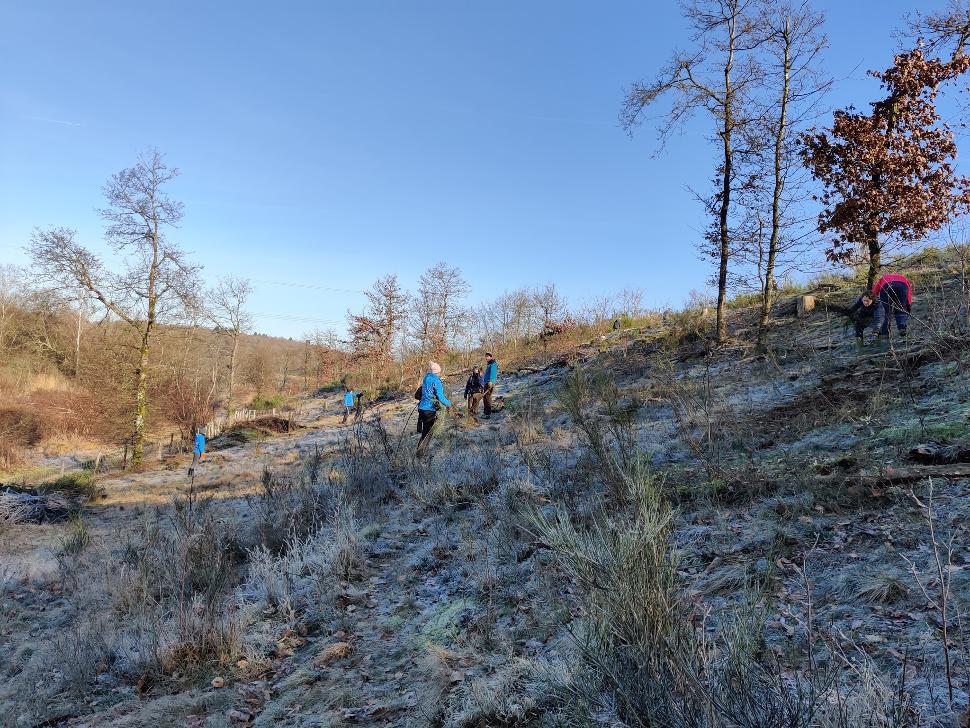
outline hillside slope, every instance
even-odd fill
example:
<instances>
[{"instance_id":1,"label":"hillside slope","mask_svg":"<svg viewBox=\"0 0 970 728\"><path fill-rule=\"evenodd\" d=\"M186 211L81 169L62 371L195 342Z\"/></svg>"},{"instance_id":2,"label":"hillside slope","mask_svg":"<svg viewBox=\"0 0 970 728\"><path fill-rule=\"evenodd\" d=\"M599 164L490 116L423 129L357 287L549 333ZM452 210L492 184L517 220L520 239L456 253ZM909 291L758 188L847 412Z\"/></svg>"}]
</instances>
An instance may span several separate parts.
<instances>
[{"instance_id":1,"label":"hillside slope","mask_svg":"<svg viewBox=\"0 0 970 728\"><path fill-rule=\"evenodd\" d=\"M943 303L958 298L951 279L918 299L909 340L886 351L860 351L824 302L806 320L778 319L769 356L740 343L712 350L696 332L707 324L699 313L680 316L652 329L623 331L501 380L504 409L493 421L443 417L431 461L414 461L413 400L402 399L375 407L358 427L339 427L334 400L321 400L298 432L215 452L188 498L183 467L103 479L104 496L85 509L82 545L76 523L7 527L0 535L7 586L2 598L0 720L9 725L155 726L160 725L406 726L647 725L953 725L967 705L966 605L970 602L970 474L958 447L970 443L965 341ZM749 313L741 310L731 323L741 342ZM849 292L834 292L828 302L850 303Z\"/></svg>"}]
</instances>

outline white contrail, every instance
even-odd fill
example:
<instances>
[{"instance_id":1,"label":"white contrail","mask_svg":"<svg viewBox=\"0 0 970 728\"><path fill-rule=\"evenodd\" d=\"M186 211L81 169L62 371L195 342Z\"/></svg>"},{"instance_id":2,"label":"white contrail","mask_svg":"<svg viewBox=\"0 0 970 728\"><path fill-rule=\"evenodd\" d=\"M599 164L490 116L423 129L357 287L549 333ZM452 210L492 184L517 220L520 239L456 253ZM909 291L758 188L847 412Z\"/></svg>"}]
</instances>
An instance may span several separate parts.
<instances>
[{"instance_id":1,"label":"white contrail","mask_svg":"<svg viewBox=\"0 0 970 728\"><path fill-rule=\"evenodd\" d=\"M25 119L44 122L57 124L67 126L79 127L83 126L81 123L44 117L32 116L24 116Z\"/></svg>"}]
</instances>

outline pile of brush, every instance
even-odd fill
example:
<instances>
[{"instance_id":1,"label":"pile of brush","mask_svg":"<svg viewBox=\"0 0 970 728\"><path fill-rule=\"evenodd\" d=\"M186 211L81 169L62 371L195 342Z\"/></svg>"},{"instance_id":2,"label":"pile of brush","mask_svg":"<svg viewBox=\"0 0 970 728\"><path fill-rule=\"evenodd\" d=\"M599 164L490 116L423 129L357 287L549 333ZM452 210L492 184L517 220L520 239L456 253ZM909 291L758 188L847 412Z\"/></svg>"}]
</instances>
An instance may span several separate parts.
<instances>
[{"instance_id":1,"label":"pile of brush","mask_svg":"<svg viewBox=\"0 0 970 728\"><path fill-rule=\"evenodd\" d=\"M0 525L9 525L27 523L39 523L65 520L70 514L78 509L78 505L62 493L41 493L8 485L0 490Z\"/></svg>"}]
</instances>

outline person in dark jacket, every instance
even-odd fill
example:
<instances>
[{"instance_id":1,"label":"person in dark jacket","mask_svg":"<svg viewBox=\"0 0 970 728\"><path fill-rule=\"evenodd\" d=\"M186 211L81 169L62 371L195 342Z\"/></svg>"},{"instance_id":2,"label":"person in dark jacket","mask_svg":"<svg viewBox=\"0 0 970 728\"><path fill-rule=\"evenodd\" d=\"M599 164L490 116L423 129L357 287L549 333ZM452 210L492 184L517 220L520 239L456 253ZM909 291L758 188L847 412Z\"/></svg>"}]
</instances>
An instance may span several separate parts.
<instances>
[{"instance_id":1,"label":"person in dark jacket","mask_svg":"<svg viewBox=\"0 0 970 728\"><path fill-rule=\"evenodd\" d=\"M362 391L356 393L355 417L355 421L359 421L362 420L364 412L364 392Z\"/></svg>"},{"instance_id":2,"label":"person in dark jacket","mask_svg":"<svg viewBox=\"0 0 970 728\"><path fill-rule=\"evenodd\" d=\"M878 333L878 341L882 342L888 339L889 334L891 317L895 319L897 331L901 337L906 337L908 321L911 310L913 295L912 285L906 277L900 274L888 274L883 276L877 281L872 290L873 296L878 302L874 318L874 327Z\"/></svg>"},{"instance_id":3,"label":"person in dark jacket","mask_svg":"<svg viewBox=\"0 0 970 728\"><path fill-rule=\"evenodd\" d=\"M418 413L417 432L421 435L416 453L419 457L425 453L437 418L438 404L450 408L452 404L445 395L442 381L440 377L441 367L438 363L432 361L420 387L420 400L418 406Z\"/></svg>"},{"instance_id":4,"label":"person in dark jacket","mask_svg":"<svg viewBox=\"0 0 970 728\"><path fill-rule=\"evenodd\" d=\"M864 332L867 327L872 326L877 307L875 299L870 295L869 291L865 291L848 311L848 316L855 325L856 346L861 349L864 345Z\"/></svg>"},{"instance_id":5,"label":"person in dark jacket","mask_svg":"<svg viewBox=\"0 0 970 728\"><path fill-rule=\"evenodd\" d=\"M476 366L467 380L464 392L468 414L473 417L477 417L477 413L478 405L482 398L484 393L484 384L480 369Z\"/></svg>"},{"instance_id":6,"label":"person in dark jacket","mask_svg":"<svg viewBox=\"0 0 970 728\"><path fill-rule=\"evenodd\" d=\"M494 394L494 390L497 382L498 366L496 361L491 353L485 353L486 365L483 376L484 390L483 401L484 399L484 417L487 419L491 417L492 411L492 399Z\"/></svg>"}]
</instances>

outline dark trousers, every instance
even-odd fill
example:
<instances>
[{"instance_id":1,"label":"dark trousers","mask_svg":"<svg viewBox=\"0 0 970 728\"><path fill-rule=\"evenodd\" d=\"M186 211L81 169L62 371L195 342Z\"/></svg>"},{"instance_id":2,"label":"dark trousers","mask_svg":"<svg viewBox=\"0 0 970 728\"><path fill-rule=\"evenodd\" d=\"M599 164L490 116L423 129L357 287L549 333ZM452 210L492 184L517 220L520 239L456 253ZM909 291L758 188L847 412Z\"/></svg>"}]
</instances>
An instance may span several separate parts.
<instances>
[{"instance_id":1,"label":"dark trousers","mask_svg":"<svg viewBox=\"0 0 970 728\"><path fill-rule=\"evenodd\" d=\"M470 416L477 416L478 407L484 396L484 392L471 392L467 398L467 409Z\"/></svg>"},{"instance_id":2,"label":"dark trousers","mask_svg":"<svg viewBox=\"0 0 970 728\"><path fill-rule=\"evenodd\" d=\"M426 448L435 424L438 413L434 410L422 410L418 409L417 433L421 435L417 449L417 453L422 453Z\"/></svg>"},{"instance_id":3,"label":"dark trousers","mask_svg":"<svg viewBox=\"0 0 970 728\"><path fill-rule=\"evenodd\" d=\"M190 467L188 471L188 475L190 478L194 476L196 466L200 463L201 459L201 455L197 451L193 451L193 455L192 460Z\"/></svg>"},{"instance_id":4,"label":"dark trousers","mask_svg":"<svg viewBox=\"0 0 970 728\"><path fill-rule=\"evenodd\" d=\"M866 328L873 327L874 323L874 314L864 315L857 316L854 320L855 328L855 336L858 338L863 338L864 332ZM872 307L873 309L882 305L878 303L874 303Z\"/></svg>"},{"instance_id":5,"label":"dark trousers","mask_svg":"<svg viewBox=\"0 0 970 728\"><path fill-rule=\"evenodd\" d=\"M879 295L879 300L877 304L874 319L874 327L880 336L889 336L890 320L894 317L898 331L902 336L906 333L910 311L910 307L908 303L909 290L907 285L901 281L892 281L881 288Z\"/></svg>"},{"instance_id":6,"label":"dark trousers","mask_svg":"<svg viewBox=\"0 0 970 728\"><path fill-rule=\"evenodd\" d=\"M347 405L344 405L344 416L342 422L342 424L346 424L348 420L351 411L351 407Z\"/></svg>"},{"instance_id":7,"label":"dark trousers","mask_svg":"<svg viewBox=\"0 0 970 728\"><path fill-rule=\"evenodd\" d=\"M490 416L492 412L492 401L495 384L494 382L490 382L485 385L485 389L483 397L484 403L484 412L485 416Z\"/></svg>"}]
</instances>

